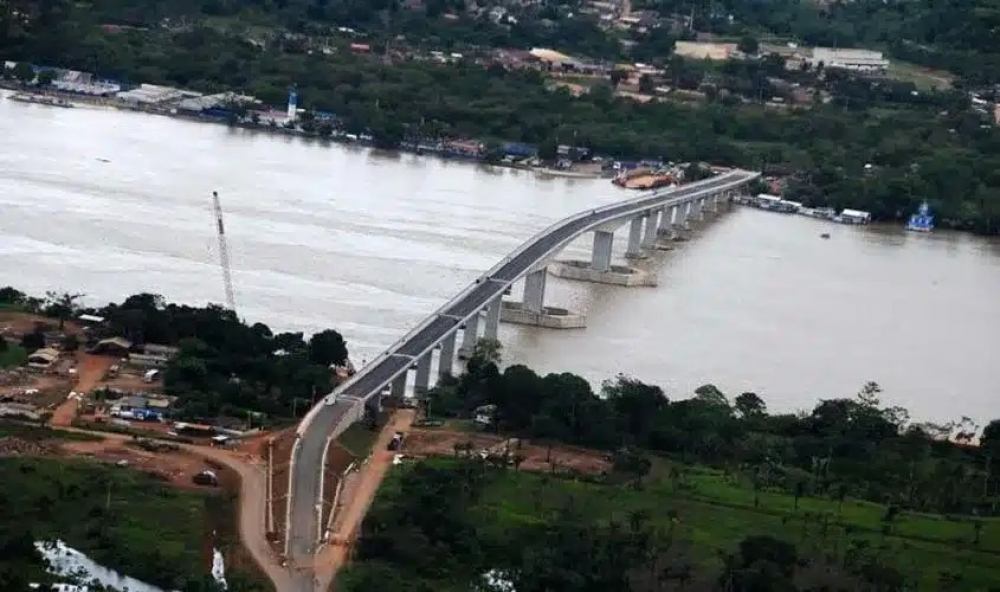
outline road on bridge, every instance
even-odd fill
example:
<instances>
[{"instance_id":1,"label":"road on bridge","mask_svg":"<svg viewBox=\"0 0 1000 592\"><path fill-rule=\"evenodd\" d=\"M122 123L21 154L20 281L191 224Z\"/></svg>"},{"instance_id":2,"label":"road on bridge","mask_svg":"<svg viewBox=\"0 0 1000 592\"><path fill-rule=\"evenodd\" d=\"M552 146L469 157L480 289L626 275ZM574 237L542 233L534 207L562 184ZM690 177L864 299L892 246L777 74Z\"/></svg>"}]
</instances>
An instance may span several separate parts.
<instances>
[{"instance_id":1,"label":"road on bridge","mask_svg":"<svg viewBox=\"0 0 1000 592\"><path fill-rule=\"evenodd\" d=\"M320 402L300 424L298 446L291 475L288 526L288 555L293 562L311 563L310 557L316 552L319 525L317 503L320 486L323 451L332 432L361 402L378 395L385 386L451 333L455 331L469 318L502 296L507 287L580 235L603 224L640 214L645 210L682 204L697 198L742 185L760 175L749 171L734 171L710 179L635 198L565 219L527 241L500 264L467 288L384 353L364 367L349 381L336 390L337 401L330 406ZM295 592L312 590L304 574Z\"/></svg>"}]
</instances>

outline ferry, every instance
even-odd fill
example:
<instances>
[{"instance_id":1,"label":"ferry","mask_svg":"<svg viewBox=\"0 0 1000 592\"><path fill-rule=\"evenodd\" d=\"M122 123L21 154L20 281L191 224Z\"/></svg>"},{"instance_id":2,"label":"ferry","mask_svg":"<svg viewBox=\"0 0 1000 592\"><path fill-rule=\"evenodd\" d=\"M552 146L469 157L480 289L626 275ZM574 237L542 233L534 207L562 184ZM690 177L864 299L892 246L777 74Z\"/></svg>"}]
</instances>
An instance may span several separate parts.
<instances>
[{"instance_id":1,"label":"ferry","mask_svg":"<svg viewBox=\"0 0 1000 592\"><path fill-rule=\"evenodd\" d=\"M19 94L14 94L9 97L11 100L28 103L67 108L72 108L76 106L68 101L63 99L41 95Z\"/></svg>"},{"instance_id":2,"label":"ferry","mask_svg":"<svg viewBox=\"0 0 1000 592\"><path fill-rule=\"evenodd\" d=\"M934 224L934 218L930 213L928 204L924 201L921 205L916 213L911 216L906 226L907 230L919 232L929 232L933 230Z\"/></svg>"}]
</instances>

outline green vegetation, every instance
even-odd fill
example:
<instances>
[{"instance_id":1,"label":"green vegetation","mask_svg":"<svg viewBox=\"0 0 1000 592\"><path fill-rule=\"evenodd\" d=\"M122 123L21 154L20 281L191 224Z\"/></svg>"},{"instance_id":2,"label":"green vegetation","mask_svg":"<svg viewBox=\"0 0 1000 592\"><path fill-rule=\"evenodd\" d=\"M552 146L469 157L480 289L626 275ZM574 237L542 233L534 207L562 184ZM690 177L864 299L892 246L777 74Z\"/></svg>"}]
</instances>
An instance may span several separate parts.
<instances>
[{"instance_id":1,"label":"green vegetation","mask_svg":"<svg viewBox=\"0 0 1000 592\"><path fill-rule=\"evenodd\" d=\"M275 422L305 413L312 402L332 388L334 379L330 366L346 364L348 353L346 344L339 332L328 330L315 333L307 342L302 333L274 333L263 323L248 325L239 320L234 312L215 305L200 308L166 303L161 296L138 293L123 302L85 311L105 317L105 323L90 333L90 347L101 338L124 336L137 348L147 344L176 346L180 353L165 367L164 378L166 393L177 396L176 415L183 419L203 420L226 416L260 422ZM49 293L44 300L31 298L12 288L2 288L0 298L28 311L64 320L84 311L77 303L81 295ZM44 336L37 332L27 336L35 348L44 342ZM0 350L0 367L6 358Z\"/></svg>"},{"instance_id":2,"label":"green vegetation","mask_svg":"<svg viewBox=\"0 0 1000 592\"><path fill-rule=\"evenodd\" d=\"M323 331L316 334L307 342L301 333L274 334L263 323L243 324L232 311L213 305L203 308L165 303L161 297L149 294L128 297L121 305L112 304L98 310L107 320L107 330L110 334L127 335L135 342L176 345L181 352L167 367L164 378L167 393L179 396L177 413L186 418L211 418L220 415L243 417L255 413L278 418L291 416L293 408L305 412L318 394L325 394L332 386L331 364L345 364L348 350L343 339L336 331Z\"/></svg>"},{"instance_id":3,"label":"green vegetation","mask_svg":"<svg viewBox=\"0 0 1000 592\"><path fill-rule=\"evenodd\" d=\"M366 458L371 451L378 437L379 433L378 429L367 422L359 422L353 424L337 438L338 443L354 456L358 458Z\"/></svg>"},{"instance_id":4,"label":"green vegetation","mask_svg":"<svg viewBox=\"0 0 1000 592\"><path fill-rule=\"evenodd\" d=\"M53 429L49 427L9 420L0 420L0 438L7 437L14 437L28 441L60 440L69 441L103 441L102 436L81 432Z\"/></svg>"},{"instance_id":5,"label":"green vegetation","mask_svg":"<svg viewBox=\"0 0 1000 592\"><path fill-rule=\"evenodd\" d=\"M21 366L27 361L28 353L26 349L18 345L8 345L7 342L0 339L0 365L0 369L5 368L12 368Z\"/></svg>"},{"instance_id":6,"label":"green vegetation","mask_svg":"<svg viewBox=\"0 0 1000 592\"><path fill-rule=\"evenodd\" d=\"M823 3L778 0L764 4L745 0L728 0L720 7L687 0L638 0L636 8L651 7L663 14L694 15L694 29L732 37L753 33L778 35L808 45L836 47L882 47L895 58L931 68L948 70L963 76L969 84L987 84L1000 81L1000 46L996 44L995 29L1000 21L1000 4L995 0L974 0L958 3L923 0L877 3L857 2Z\"/></svg>"},{"instance_id":7,"label":"green vegetation","mask_svg":"<svg viewBox=\"0 0 1000 592\"><path fill-rule=\"evenodd\" d=\"M388 587L405 581L409 590L501 590L483 585L482 574L498 569L519 590L576 590L603 589L643 591L686 588L701 590L986 590L1000 585L996 562L1000 547L1000 521L993 519L964 522L936 516L894 511L891 507L848 499L843 501L803 498L772 490L756 495L751 485L729 474L656 460L653 473L638 484L616 484L616 477L580 479L525 473L472 460L434 460L402 468L389 476L363 526L355 563L339 576L338 590L364 590L380 581ZM751 547L783 551L756 558Z\"/></svg>"},{"instance_id":8,"label":"green vegetation","mask_svg":"<svg viewBox=\"0 0 1000 592\"><path fill-rule=\"evenodd\" d=\"M428 403L435 414L468 417L482 405L496 405L496 429L520 436L603 449L621 456L621 464L642 475L648 469L632 459L636 450L654 451L691 464L703 464L750 476L759 489L776 488L791 493L832 498L848 496L897 505L904 510L980 516L1000 514L996 501L1000 490L1000 419L981 429L967 418L947 424L911 423L905 409L880 405L878 384L868 382L854 398L822 400L810 412L769 414L763 397L745 392L731 400L711 384L698 388L692 398L670 400L660 388L622 375L603 384L599 397L582 377L567 373L540 376L522 365L508 366L501 374L496 364L499 352L484 341L479 344L463 376L444 381L428 393ZM983 445L969 445L978 434Z\"/></svg>"},{"instance_id":9,"label":"green vegetation","mask_svg":"<svg viewBox=\"0 0 1000 592\"><path fill-rule=\"evenodd\" d=\"M198 494L177 492L149 475L90 462L25 458L9 458L0 460L0 534L7 541L62 540L103 565L164 588L189 592L215 590L203 552L204 525L206 514L206 496ZM18 574L17 567L24 557L4 554L0 561L0 574L6 573L12 578ZM2 586L4 590L22 590L26 588Z\"/></svg>"},{"instance_id":10,"label":"green vegetation","mask_svg":"<svg viewBox=\"0 0 1000 592\"><path fill-rule=\"evenodd\" d=\"M568 373L539 376L521 365L498 371L499 350L491 342L480 342L465 374L430 391L427 402L436 414L465 416L484 404L496 405L497 430L520 437L606 449L614 470L603 476L578 475L554 465L549 476L518 473L518 456L421 462L397 475L366 518L358 549L360 562L342 575L343 590L362 590L376 580L413 582L416 590L466 590L491 569L502 570L518 590L562 590L607 589L640 591L678 588L738 590L986 590L1000 586L1000 526L996 461L1000 447L1000 420L981 430L967 419L946 425L910 424L904 409L880 406L878 385L869 382L855 398L821 401L810 413L770 415L761 396L745 392L732 401L710 384L698 389L693 399L669 400L659 388L623 376L604 384L598 397L583 379ZM968 445L978 432L982 446Z\"/></svg>"}]
</instances>

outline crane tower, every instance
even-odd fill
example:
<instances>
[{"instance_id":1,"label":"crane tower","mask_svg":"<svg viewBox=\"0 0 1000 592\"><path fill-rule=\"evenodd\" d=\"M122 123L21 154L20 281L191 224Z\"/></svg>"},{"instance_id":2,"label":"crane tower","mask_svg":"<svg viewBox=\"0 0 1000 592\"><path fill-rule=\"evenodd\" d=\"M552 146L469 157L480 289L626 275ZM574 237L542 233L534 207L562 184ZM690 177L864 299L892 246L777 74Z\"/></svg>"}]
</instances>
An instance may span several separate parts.
<instances>
[{"instance_id":1,"label":"crane tower","mask_svg":"<svg viewBox=\"0 0 1000 592\"><path fill-rule=\"evenodd\" d=\"M226 298L229 309L235 312L235 303L227 242L225 235L221 203L217 191L212 192L214 209L217 225L219 245L220 263L222 269Z\"/></svg>"}]
</instances>

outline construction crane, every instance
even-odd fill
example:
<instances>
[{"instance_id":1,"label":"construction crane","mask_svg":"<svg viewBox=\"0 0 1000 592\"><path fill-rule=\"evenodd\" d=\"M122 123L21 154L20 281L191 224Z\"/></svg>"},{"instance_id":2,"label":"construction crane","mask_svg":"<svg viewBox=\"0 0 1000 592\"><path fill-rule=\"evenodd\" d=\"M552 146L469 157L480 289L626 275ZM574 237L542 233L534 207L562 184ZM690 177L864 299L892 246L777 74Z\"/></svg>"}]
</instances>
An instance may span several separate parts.
<instances>
[{"instance_id":1,"label":"construction crane","mask_svg":"<svg viewBox=\"0 0 1000 592\"><path fill-rule=\"evenodd\" d=\"M226 296L228 308L235 313L235 303L228 249L227 242L225 235L221 203L217 192L213 190L213 202L215 215L217 223L219 245L220 263L222 270Z\"/></svg>"}]
</instances>

